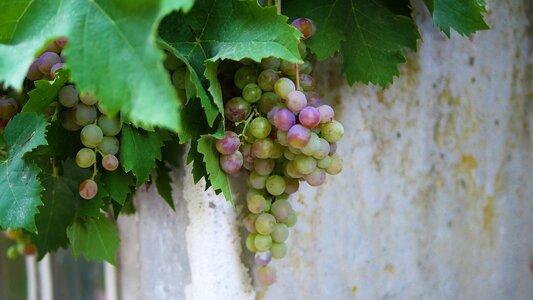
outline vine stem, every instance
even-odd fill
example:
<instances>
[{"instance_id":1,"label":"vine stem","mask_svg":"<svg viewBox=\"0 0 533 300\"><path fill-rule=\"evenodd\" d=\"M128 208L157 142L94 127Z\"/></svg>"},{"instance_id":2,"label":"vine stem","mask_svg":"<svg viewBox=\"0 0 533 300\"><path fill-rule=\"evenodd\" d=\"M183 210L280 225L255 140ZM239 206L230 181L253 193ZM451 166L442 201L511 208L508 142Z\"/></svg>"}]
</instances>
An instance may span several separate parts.
<instances>
[{"instance_id":1,"label":"vine stem","mask_svg":"<svg viewBox=\"0 0 533 300\"><path fill-rule=\"evenodd\" d=\"M301 87L300 89L300 81L299 74L300 76L299 64L297 63L295 63L295 68L296 84L296 90L299 91L300 91Z\"/></svg>"},{"instance_id":2,"label":"vine stem","mask_svg":"<svg viewBox=\"0 0 533 300\"><path fill-rule=\"evenodd\" d=\"M244 137L247 128L254 116L256 116L258 113L256 109L255 107L254 110L249 116L246 120L235 123L235 126L239 126L239 125L244 123L244 126L242 132L238 135L240 139L240 137Z\"/></svg>"},{"instance_id":3,"label":"vine stem","mask_svg":"<svg viewBox=\"0 0 533 300\"><path fill-rule=\"evenodd\" d=\"M97 162L96 161L93 165L93 173L91 178L93 181L96 176L98 172L97 166ZM97 155L97 153L95 149L94 154L95 152L95 158Z\"/></svg>"},{"instance_id":4,"label":"vine stem","mask_svg":"<svg viewBox=\"0 0 533 300\"><path fill-rule=\"evenodd\" d=\"M280 15L281 15L281 0L277 0L275 1L277 9L277 14Z\"/></svg>"}]
</instances>

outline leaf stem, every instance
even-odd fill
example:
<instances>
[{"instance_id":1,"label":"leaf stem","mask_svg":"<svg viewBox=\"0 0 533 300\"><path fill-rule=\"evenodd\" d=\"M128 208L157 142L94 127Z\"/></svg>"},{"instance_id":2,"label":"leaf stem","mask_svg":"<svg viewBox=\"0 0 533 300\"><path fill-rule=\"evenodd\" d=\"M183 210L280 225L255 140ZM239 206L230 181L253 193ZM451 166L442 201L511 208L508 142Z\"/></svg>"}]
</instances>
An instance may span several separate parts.
<instances>
[{"instance_id":1,"label":"leaf stem","mask_svg":"<svg viewBox=\"0 0 533 300\"><path fill-rule=\"evenodd\" d=\"M276 3L277 11L278 15L281 15L281 0L276 0L275 3Z\"/></svg>"},{"instance_id":2,"label":"leaf stem","mask_svg":"<svg viewBox=\"0 0 533 300\"><path fill-rule=\"evenodd\" d=\"M97 162L95 161L93 165L93 173L91 178L93 181L96 176L98 172L97 166ZM93 150L95 154L95 158L97 155L97 154L96 150Z\"/></svg>"},{"instance_id":3,"label":"leaf stem","mask_svg":"<svg viewBox=\"0 0 533 300\"><path fill-rule=\"evenodd\" d=\"M299 64L297 63L295 63L295 68L296 84L296 90L299 91L301 90L300 83L300 75Z\"/></svg>"},{"instance_id":4,"label":"leaf stem","mask_svg":"<svg viewBox=\"0 0 533 300\"><path fill-rule=\"evenodd\" d=\"M254 109L250 114L246 120L235 123L235 126L238 126L244 123L243 129L241 133L237 136L239 136L239 138L243 137L247 138L245 136L246 130L248 126L251 121L258 113L256 108L254 108Z\"/></svg>"}]
</instances>

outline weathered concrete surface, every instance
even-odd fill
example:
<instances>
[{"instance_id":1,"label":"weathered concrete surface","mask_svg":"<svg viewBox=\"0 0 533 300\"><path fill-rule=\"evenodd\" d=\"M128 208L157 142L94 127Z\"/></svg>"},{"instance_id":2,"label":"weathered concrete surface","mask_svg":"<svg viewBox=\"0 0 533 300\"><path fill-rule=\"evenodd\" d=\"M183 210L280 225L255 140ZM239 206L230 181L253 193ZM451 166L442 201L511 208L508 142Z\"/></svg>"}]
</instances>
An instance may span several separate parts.
<instances>
[{"instance_id":1,"label":"weathered concrete surface","mask_svg":"<svg viewBox=\"0 0 533 300\"><path fill-rule=\"evenodd\" d=\"M178 182L175 192L178 213L171 213L162 200L156 198L153 188L138 194L139 214L121 222L124 239L122 250L122 285L137 287L136 294L123 288L123 299L336 299L533 299L533 184L530 173L533 168L533 24L533 6L529 0L490 1L488 20L493 29L469 39L453 35L449 41L433 27L425 11L415 6L424 42L419 43L419 53L410 55L408 64L402 67L402 76L386 91L360 85L349 89L342 80L335 80L338 67L334 63L320 67L322 71L320 91L334 106L347 131L338 152L345 157L345 168L342 175L328 179L327 184L317 189L306 187L292 200L299 214L299 223L292 229L288 257L274 263L278 270L278 283L265 292L254 293L245 267L241 264L238 219L240 207L232 208L220 198L193 185L188 169L176 172ZM244 255L244 262L248 264L251 257Z\"/></svg>"}]
</instances>

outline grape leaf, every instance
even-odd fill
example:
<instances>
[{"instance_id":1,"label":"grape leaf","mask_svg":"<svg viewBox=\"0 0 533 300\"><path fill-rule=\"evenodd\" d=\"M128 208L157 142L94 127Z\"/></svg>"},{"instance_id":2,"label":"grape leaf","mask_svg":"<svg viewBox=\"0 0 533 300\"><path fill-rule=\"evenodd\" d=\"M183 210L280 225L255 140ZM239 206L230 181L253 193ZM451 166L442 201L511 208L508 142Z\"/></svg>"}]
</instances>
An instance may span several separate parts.
<instances>
[{"instance_id":1,"label":"grape leaf","mask_svg":"<svg viewBox=\"0 0 533 300\"><path fill-rule=\"evenodd\" d=\"M228 176L226 174L221 168L219 162L219 154L216 149L215 144L215 139L211 136L203 135L198 141L198 152L203 154L203 159L207 171L209 180L217 194L221 191L225 197L227 201L233 202Z\"/></svg>"},{"instance_id":2,"label":"grape leaf","mask_svg":"<svg viewBox=\"0 0 533 300\"><path fill-rule=\"evenodd\" d=\"M400 14L396 14L377 0L311 0L307 1L286 1L283 6L284 12L293 19L303 17L310 18L315 22L317 30L314 36L305 42L321 60L333 55L340 49L344 58L343 69L349 83L353 84L357 81L385 86L392 83L394 76L399 75L398 64L406 62L405 53L407 48L416 49L416 40L420 37L416 25L411 18Z\"/></svg>"},{"instance_id":3,"label":"grape leaf","mask_svg":"<svg viewBox=\"0 0 533 300\"><path fill-rule=\"evenodd\" d=\"M105 260L114 265L116 262L116 253L118 249L120 241L117 226L105 216L103 215L99 218L76 218L74 222L67 230L67 235L71 243L74 256L77 257L81 254L88 260L93 259L97 261Z\"/></svg>"},{"instance_id":4,"label":"grape leaf","mask_svg":"<svg viewBox=\"0 0 533 300\"><path fill-rule=\"evenodd\" d=\"M138 187L147 180L151 171L156 165L156 160L161 160L161 148L163 144L157 133L146 131L139 129L135 129L129 126L124 126L122 130L120 154L120 160L126 172L132 171L136 178L136 183Z\"/></svg>"},{"instance_id":5,"label":"grape leaf","mask_svg":"<svg viewBox=\"0 0 533 300\"><path fill-rule=\"evenodd\" d=\"M4 81L7 86L20 87L31 63L35 56L43 46L60 36L67 36L70 42L63 51L68 58L66 65L71 72L72 79L81 91L93 91L101 100L102 106L112 115L120 110L137 124L149 127L158 125L180 132L179 112L180 104L166 72L162 66L163 52L156 47L154 35L158 23L163 16L175 9L190 9L193 0L173 1L169 0L149 1L140 0L122 1L102 0L98 1L54 0L25 1L15 0L5 0L0 3L0 9L3 13L0 28L0 82Z\"/></svg>"},{"instance_id":6,"label":"grape leaf","mask_svg":"<svg viewBox=\"0 0 533 300\"><path fill-rule=\"evenodd\" d=\"M166 167L164 162L159 162L156 169L157 175L155 182L156 184L157 190L159 194L171 208L175 211L175 208L172 196L171 178L169 174L170 170L168 167Z\"/></svg>"},{"instance_id":7,"label":"grape leaf","mask_svg":"<svg viewBox=\"0 0 533 300\"><path fill-rule=\"evenodd\" d=\"M433 17L434 23L450 38L450 29L452 28L462 35L469 35L475 33L476 31L489 29L489 27L484 20L483 15L486 11L484 1L474 0L424 0Z\"/></svg>"},{"instance_id":8,"label":"grape leaf","mask_svg":"<svg viewBox=\"0 0 533 300\"><path fill-rule=\"evenodd\" d=\"M31 232L36 232L35 216L38 212L38 206L42 205L40 194L42 190L42 186L37 177L41 170L35 165L27 162L23 160L24 155L39 146L48 144L45 138L47 122L43 117L33 113L19 113L11 120L5 129L4 134L5 141L9 147L7 159L0 160L0 227L5 228L23 228Z\"/></svg>"},{"instance_id":9,"label":"grape leaf","mask_svg":"<svg viewBox=\"0 0 533 300\"><path fill-rule=\"evenodd\" d=\"M100 180L104 185L109 194L109 197L119 204L123 205L127 199L129 194L131 193L131 189L135 186L135 180L134 176L130 173L125 173L120 167L118 169L112 172L106 172L101 176Z\"/></svg>"},{"instance_id":10,"label":"grape leaf","mask_svg":"<svg viewBox=\"0 0 533 300\"><path fill-rule=\"evenodd\" d=\"M69 73L66 69L59 69L56 73L56 79L53 81L43 80L39 80L35 81L35 89L34 89L28 93L29 99L22 109L23 112L30 112L43 113L52 102L56 99L58 94L60 90L66 83L68 81Z\"/></svg>"}]
</instances>

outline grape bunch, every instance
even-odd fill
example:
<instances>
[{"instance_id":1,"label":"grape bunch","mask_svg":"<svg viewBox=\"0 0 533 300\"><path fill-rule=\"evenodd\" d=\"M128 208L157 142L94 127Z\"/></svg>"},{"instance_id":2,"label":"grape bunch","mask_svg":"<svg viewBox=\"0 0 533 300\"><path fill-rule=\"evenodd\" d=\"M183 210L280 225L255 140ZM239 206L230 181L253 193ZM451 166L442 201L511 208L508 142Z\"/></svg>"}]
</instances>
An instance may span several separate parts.
<instances>
[{"instance_id":1,"label":"grape bunch","mask_svg":"<svg viewBox=\"0 0 533 300\"><path fill-rule=\"evenodd\" d=\"M117 136L122 128L121 116L110 116L99 104L98 98L91 92L80 93L74 83L68 83L61 88L58 94L58 102L61 106L60 115L60 120L62 127L69 131L79 132L81 142L84 147L77 152L75 159L77 165L82 168L95 168L92 176L79 184L79 193L82 198L88 200L94 198L98 191L98 186L94 179L97 175L98 153L101 157L100 164L106 171L115 171L119 165L117 155L120 144ZM68 42L65 38L59 38L50 44L47 48L31 65L27 74L27 78L32 81L42 79L51 80L55 79L57 70L64 67L65 58L61 52Z\"/></svg>"},{"instance_id":2,"label":"grape bunch","mask_svg":"<svg viewBox=\"0 0 533 300\"><path fill-rule=\"evenodd\" d=\"M20 255L33 255L37 254L37 250L35 245L31 243L30 235L25 233L22 229L13 230L12 228L8 228L5 232L5 236L10 240L15 241L15 244L10 246L7 250L6 254L8 258L13 259L17 258Z\"/></svg>"},{"instance_id":3,"label":"grape bunch","mask_svg":"<svg viewBox=\"0 0 533 300\"><path fill-rule=\"evenodd\" d=\"M287 253L286 241L289 235L289 228L296 223L297 217L288 199L289 195L298 191L300 183L304 181L314 187L322 185L325 181L326 174L335 175L342 171L342 161L336 153L338 141L342 138L344 131L342 124L334 119L334 109L325 103L315 91L315 81L311 75L313 68L312 55L307 53L305 43L301 41L299 47L300 55L306 59L303 64L299 65L273 57L264 58L259 64L247 61L236 70L233 79L234 87L227 88L226 97L231 97L225 104L226 128L231 130L226 131L223 138L216 141L216 148L220 155L220 165L224 172L233 176L246 172L249 189L246 195L247 206L249 213L244 219L244 225L249 233L246 239L246 247L255 254L255 262L259 267L257 275L258 280L264 287L275 283L275 269L268 265L273 258L282 259ZM308 19L298 19L292 24L303 33L305 38L311 37L315 30L313 22Z\"/></svg>"}]
</instances>

